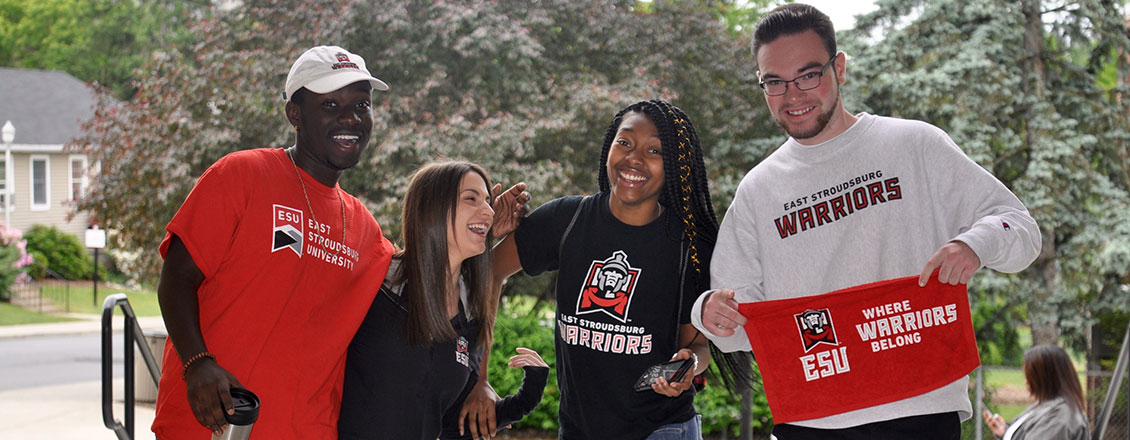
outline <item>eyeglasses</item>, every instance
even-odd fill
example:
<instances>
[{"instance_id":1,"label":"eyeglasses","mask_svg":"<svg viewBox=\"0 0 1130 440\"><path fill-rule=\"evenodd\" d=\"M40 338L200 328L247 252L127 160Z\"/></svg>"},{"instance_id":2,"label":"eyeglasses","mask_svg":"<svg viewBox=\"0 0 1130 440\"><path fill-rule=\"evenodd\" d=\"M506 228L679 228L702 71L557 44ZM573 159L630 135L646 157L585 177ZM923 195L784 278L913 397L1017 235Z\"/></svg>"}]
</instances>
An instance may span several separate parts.
<instances>
[{"instance_id":1,"label":"eyeglasses","mask_svg":"<svg viewBox=\"0 0 1130 440\"><path fill-rule=\"evenodd\" d=\"M766 81L763 80L759 81L759 87L763 89L764 93L769 96L778 96L787 93L789 83L795 83L796 89L802 91L814 89L820 86L822 76L836 58L835 54L819 71L806 73L791 80L773 79Z\"/></svg>"}]
</instances>

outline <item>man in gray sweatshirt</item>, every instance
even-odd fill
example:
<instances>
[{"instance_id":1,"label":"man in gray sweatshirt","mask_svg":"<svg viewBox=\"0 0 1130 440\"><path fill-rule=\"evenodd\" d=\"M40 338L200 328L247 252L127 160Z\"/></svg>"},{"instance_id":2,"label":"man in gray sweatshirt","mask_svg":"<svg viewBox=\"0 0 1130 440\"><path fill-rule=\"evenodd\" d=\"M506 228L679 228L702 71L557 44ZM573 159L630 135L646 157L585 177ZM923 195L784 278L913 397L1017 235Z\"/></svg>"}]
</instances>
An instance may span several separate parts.
<instances>
[{"instance_id":1,"label":"man in gray sweatshirt","mask_svg":"<svg viewBox=\"0 0 1130 440\"><path fill-rule=\"evenodd\" d=\"M964 285L981 266L1012 273L1025 269L1037 257L1042 243L1038 227L1021 202L997 179L966 156L944 131L924 122L846 112L839 93L846 74L846 55L837 51L833 27L828 17L811 6L793 3L767 13L755 29L753 50L763 91L772 116L791 138L744 177L721 225L711 268L711 290L700 296L692 311L692 323L724 351L751 351L737 303L811 296L882 280L918 275L922 286L936 273L939 282ZM961 422L972 416L966 377L917 396L833 415L775 426L773 435L782 440L817 438L868 438L959 439ZM848 399L852 396L821 396Z\"/></svg>"}]
</instances>

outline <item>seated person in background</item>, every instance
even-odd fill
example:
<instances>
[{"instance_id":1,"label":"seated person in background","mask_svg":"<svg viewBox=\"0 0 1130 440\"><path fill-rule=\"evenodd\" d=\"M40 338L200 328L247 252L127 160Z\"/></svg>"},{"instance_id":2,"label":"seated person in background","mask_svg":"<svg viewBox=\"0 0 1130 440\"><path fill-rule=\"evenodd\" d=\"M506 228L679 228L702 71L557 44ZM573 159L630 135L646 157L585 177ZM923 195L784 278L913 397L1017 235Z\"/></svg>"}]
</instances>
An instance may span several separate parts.
<instances>
[{"instance_id":1,"label":"seated person in background","mask_svg":"<svg viewBox=\"0 0 1130 440\"><path fill-rule=\"evenodd\" d=\"M1008 426L999 414L992 414L987 410L982 414L992 433L1004 440L1034 440L1041 439L1084 440L1089 438L1088 421L1083 409L1085 404L1078 376L1067 354L1062 348L1052 345L1037 345L1026 351L1023 360L1023 370L1029 392L1037 400L1036 404L1028 408Z\"/></svg>"},{"instance_id":2,"label":"seated person in background","mask_svg":"<svg viewBox=\"0 0 1130 440\"><path fill-rule=\"evenodd\" d=\"M512 368L521 368L525 371L522 383L517 392L495 402L495 414L497 426L506 426L519 421L540 403L547 380L549 371L548 366L536 351L526 348L520 347L515 350L520 354L510 357L508 366ZM478 372L472 372L471 376L452 409L443 418L443 428L440 436L440 440L459 440L472 439L470 425L466 428L460 423L459 412L463 402L474 387L478 379ZM479 365L477 360L472 365Z\"/></svg>"}]
</instances>

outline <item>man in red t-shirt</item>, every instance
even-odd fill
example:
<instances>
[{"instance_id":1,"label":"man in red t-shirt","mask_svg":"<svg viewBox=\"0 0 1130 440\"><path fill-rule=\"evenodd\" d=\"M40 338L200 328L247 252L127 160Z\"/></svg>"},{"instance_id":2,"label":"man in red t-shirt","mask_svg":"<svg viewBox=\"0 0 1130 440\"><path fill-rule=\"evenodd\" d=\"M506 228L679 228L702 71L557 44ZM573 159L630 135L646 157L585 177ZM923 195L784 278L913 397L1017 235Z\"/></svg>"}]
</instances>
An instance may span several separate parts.
<instances>
[{"instance_id":1,"label":"man in red t-shirt","mask_svg":"<svg viewBox=\"0 0 1130 440\"><path fill-rule=\"evenodd\" d=\"M165 260L157 292L168 333L153 432L161 439L200 438L225 428L225 414L234 412L229 387L242 386L257 394L262 402L252 438L336 439L346 349L371 304L386 273L393 249L366 206L337 186L341 172L356 165L369 141L373 123L371 90L387 90L389 86L369 73L362 58L339 47L319 46L306 51L293 65L286 81L286 116L296 132L296 142L291 148L245 150L223 157L205 172L169 225L160 249Z\"/></svg>"}]
</instances>

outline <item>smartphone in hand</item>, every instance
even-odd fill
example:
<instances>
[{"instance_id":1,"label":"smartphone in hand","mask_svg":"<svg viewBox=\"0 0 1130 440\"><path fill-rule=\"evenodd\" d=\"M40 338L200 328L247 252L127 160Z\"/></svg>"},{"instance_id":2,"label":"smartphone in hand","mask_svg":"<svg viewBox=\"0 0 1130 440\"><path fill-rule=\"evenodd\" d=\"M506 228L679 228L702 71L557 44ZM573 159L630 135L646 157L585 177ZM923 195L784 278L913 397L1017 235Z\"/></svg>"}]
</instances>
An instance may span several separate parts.
<instances>
[{"instance_id":1,"label":"smartphone in hand","mask_svg":"<svg viewBox=\"0 0 1130 440\"><path fill-rule=\"evenodd\" d=\"M652 390L651 386L657 378L663 377L669 382L676 382L681 381L693 366L694 360L690 358L688 359L680 359L664 363L651 366L643 373L637 381L634 386L635 391L640 392Z\"/></svg>"}]
</instances>

